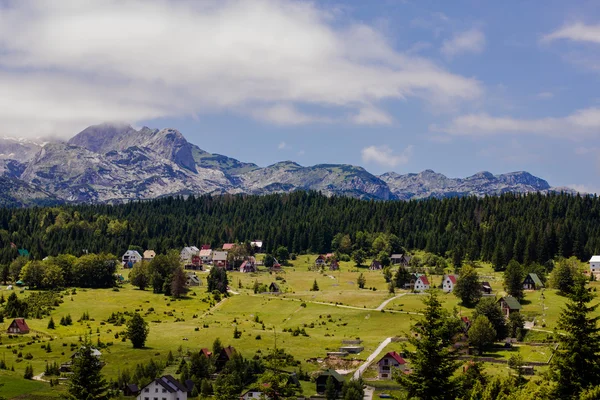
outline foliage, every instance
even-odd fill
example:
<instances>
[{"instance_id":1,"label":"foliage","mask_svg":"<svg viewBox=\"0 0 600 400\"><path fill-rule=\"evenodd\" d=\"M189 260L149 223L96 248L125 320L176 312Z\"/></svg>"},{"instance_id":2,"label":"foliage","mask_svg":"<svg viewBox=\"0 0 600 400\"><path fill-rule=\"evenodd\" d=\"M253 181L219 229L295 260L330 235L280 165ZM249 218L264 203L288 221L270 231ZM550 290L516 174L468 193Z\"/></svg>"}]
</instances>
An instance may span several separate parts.
<instances>
[{"instance_id":1,"label":"foliage","mask_svg":"<svg viewBox=\"0 0 600 400\"><path fill-rule=\"evenodd\" d=\"M76 400L86 399L87 400L104 400L110 398L107 394L108 386L101 373L102 365L101 361L94 355L92 345L87 337L73 360L72 369L73 374L71 376L68 391L71 399Z\"/></svg>"},{"instance_id":2,"label":"foliage","mask_svg":"<svg viewBox=\"0 0 600 400\"><path fill-rule=\"evenodd\" d=\"M482 352L493 344L496 337L496 332L492 324L487 317L483 315L479 315L472 323L468 331L468 337L470 345L476 348L481 356Z\"/></svg>"},{"instance_id":3,"label":"foliage","mask_svg":"<svg viewBox=\"0 0 600 400\"><path fill-rule=\"evenodd\" d=\"M186 291L186 285L187 279L184 271L182 267L177 267L173 272L171 282L171 295L176 298L181 297Z\"/></svg>"},{"instance_id":4,"label":"foliage","mask_svg":"<svg viewBox=\"0 0 600 400\"><path fill-rule=\"evenodd\" d=\"M409 343L416 349L411 356L411 364L413 371L410 375L401 374L397 378L400 384L407 390L409 398L434 400L454 398L457 391L457 385L453 377L454 373L458 366L456 360L457 354L453 347L455 335L460 331L460 321L456 315L452 315L443 308L435 292L423 300L425 306L422 319L411 328L415 334L410 336Z\"/></svg>"},{"instance_id":5,"label":"foliage","mask_svg":"<svg viewBox=\"0 0 600 400\"><path fill-rule=\"evenodd\" d=\"M131 342L134 348L143 348L145 344L147 337L149 333L149 328L147 323L140 314L134 313L127 323L127 336Z\"/></svg>"},{"instance_id":6,"label":"foliage","mask_svg":"<svg viewBox=\"0 0 600 400\"><path fill-rule=\"evenodd\" d=\"M309 290L314 291L319 291L319 287L316 278L313 283L312 288Z\"/></svg>"},{"instance_id":7,"label":"foliage","mask_svg":"<svg viewBox=\"0 0 600 400\"><path fill-rule=\"evenodd\" d=\"M507 337L508 333L505 318L499 305L494 298L483 298L477 305L473 317L474 321L479 316L484 315L492 325L496 333L496 340L499 341Z\"/></svg>"},{"instance_id":8,"label":"foliage","mask_svg":"<svg viewBox=\"0 0 600 400\"><path fill-rule=\"evenodd\" d=\"M163 293L167 295L171 295L171 286L173 274L176 269L180 268L180 257L178 251L172 250L165 254L157 254L149 264L149 272L154 293Z\"/></svg>"},{"instance_id":9,"label":"foliage","mask_svg":"<svg viewBox=\"0 0 600 400\"><path fill-rule=\"evenodd\" d=\"M229 283L226 270L224 268L216 267L212 267L207 278L207 291L210 292L217 291L221 293L227 293L228 282Z\"/></svg>"},{"instance_id":10,"label":"foliage","mask_svg":"<svg viewBox=\"0 0 600 400\"><path fill-rule=\"evenodd\" d=\"M331 376L329 376L326 382L325 390L324 394L326 399L329 400L336 400L338 397L338 390L336 386L334 378Z\"/></svg>"},{"instance_id":11,"label":"foliage","mask_svg":"<svg viewBox=\"0 0 600 400\"><path fill-rule=\"evenodd\" d=\"M359 288L363 290L366 284L366 279L363 273L361 273L357 279L357 283Z\"/></svg>"},{"instance_id":12,"label":"foliage","mask_svg":"<svg viewBox=\"0 0 600 400\"><path fill-rule=\"evenodd\" d=\"M132 284L137 287L141 290L145 290L149 286L151 282L151 275L149 266L146 261L142 260L134 265L129 275L129 279Z\"/></svg>"},{"instance_id":13,"label":"foliage","mask_svg":"<svg viewBox=\"0 0 600 400\"><path fill-rule=\"evenodd\" d=\"M364 250L360 249L356 249L352 254L352 258L355 263L357 266L361 266L365 260L367 256L367 254Z\"/></svg>"},{"instance_id":14,"label":"foliage","mask_svg":"<svg viewBox=\"0 0 600 400\"><path fill-rule=\"evenodd\" d=\"M524 323L525 321L523 315L519 312L514 312L509 314L508 323L507 328L508 326L508 337L517 338L521 340L524 334Z\"/></svg>"},{"instance_id":15,"label":"foliage","mask_svg":"<svg viewBox=\"0 0 600 400\"><path fill-rule=\"evenodd\" d=\"M281 264L286 264L289 259L289 252L287 247L283 246L279 246L276 250L275 252L275 256L277 259Z\"/></svg>"},{"instance_id":16,"label":"foliage","mask_svg":"<svg viewBox=\"0 0 600 400\"><path fill-rule=\"evenodd\" d=\"M32 379L34 375L33 368L31 364L28 364L25 369L24 375L24 379Z\"/></svg>"},{"instance_id":17,"label":"foliage","mask_svg":"<svg viewBox=\"0 0 600 400\"><path fill-rule=\"evenodd\" d=\"M397 271L394 279L396 287L399 288L404 289L405 285L406 284L410 282L411 276L410 272L405 269L404 267L400 266Z\"/></svg>"},{"instance_id":18,"label":"foliage","mask_svg":"<svg viewBox=\"0 0 600 400\"><path fill-rule=\"evenodd\" d=\"M479 301L482 295L481 286L478 275L475 269L471 265L466 265L461 268L461 272L458 278L453 291L456 296L461 299L463 305L467 307L472 307Z\"/></svg>"},{"instance_id":19,"label":"foliage","mask_svg":"<svg viewBox=\"0 0 600 400\"><path fill-rule=\"evenodd\" d=\"M264 266L269 269L273 267L275 260L275 258L270 254L266 254L264 260Z\"/></svg>"},{"instance_id":20,"label":"foliage","mask_svg":"<svg viewBox=\"0 0 600 400\"><path fill-rule=\"evenodd\" d=\"M586 288L584 279L580 278L575 281L572 294L560 315L557 326L564 334L558 336L559 346L553 359L553 370L554 377L557 382L557 395L561 398L576 398L580 392L594 386L600 385L600 328L598 328L598 321L600 317L593 315L598 306L588 304L594 299L594 295Z\"/></svg>"},{"instance_id":21,"label":"foliage","mask_svg":"<svg viewBox=\"0 0 600 400\"><path fill-rule=\"evenodd\" d=\"M576 258L572 257L568 259L561 259L556 262L555 266L550 276L550 286L558 290L564 294L572 294L576 279L582 275L579 261Z\"/></svg>"},{"instance_id":22,"label":"foliage","mask_svg":"<svg viewBox=\"0 0 600 400\"><path fill-rule=\"evenodd\" d=\"M524 271L522 266L515 260L511 260L508 264L504 273L504 287L508 294L520 300L523 299L523 289Z\"/></svg>"}]
</instances>

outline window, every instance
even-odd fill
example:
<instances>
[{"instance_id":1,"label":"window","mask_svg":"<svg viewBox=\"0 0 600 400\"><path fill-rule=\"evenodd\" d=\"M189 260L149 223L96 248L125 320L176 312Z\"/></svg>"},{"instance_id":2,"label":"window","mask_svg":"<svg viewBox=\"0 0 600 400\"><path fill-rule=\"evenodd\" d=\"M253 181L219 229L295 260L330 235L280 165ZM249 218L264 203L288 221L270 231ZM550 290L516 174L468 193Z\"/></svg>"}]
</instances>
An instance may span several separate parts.
<instances>
[{"instance_id":1,"label":"window","mask_svg":"<svg viewBox=\"0 0 600 400\"><path fill-rule=\"evenodd\" d=\"M149 388L145 388L144 390L146 393L150 391L150 389Z\"/></svg>"},{"instance_id":2,"label":"window","mask_svg":"<svg viewBox=\"0 0 600 400\"><path fill-rule=\"evenodd\" d=\"M167 390L163 388L162 391L162 393L166 393L167 391Z\"/></svg>"},{"instance_id":3,"label":"window","mask_svg":"<svg viewBox=\"0 0 600 400\"><path fill-rule=\"evenodd\" d=\"M157 388L155 388L155 393L158 393L159 389ZM158 400L157 398L156 400Z\"/></svg>"},{"instance_id":4,"label":"window","mask_svg":"<svg viewBox=\"0 0 600 400\"><path fill-rule=\"evenodd\" d=\"M145 397L144 400L149 400L149 397Z\"/></svg>"}]
</instances>

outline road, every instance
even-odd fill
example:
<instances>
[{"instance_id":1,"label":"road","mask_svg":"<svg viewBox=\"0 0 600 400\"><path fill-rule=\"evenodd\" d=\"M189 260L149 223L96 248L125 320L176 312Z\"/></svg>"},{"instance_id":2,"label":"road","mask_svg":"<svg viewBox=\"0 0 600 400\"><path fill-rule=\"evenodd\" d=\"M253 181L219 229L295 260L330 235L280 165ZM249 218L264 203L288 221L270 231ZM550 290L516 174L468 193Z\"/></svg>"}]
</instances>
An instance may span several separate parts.
<instances>
[{"instance_id":1,"label":"road","mask_svg":"<svg viewBox=\"0 0 600 400\"><path fill-rule=\"evenodd\" d=\"M410 293L404 293L393 297L383 302L374 310L379 311L380 311L386 307L390 302L394 300L409 294Z\"/></svg>"},{"instance_id":2,"label":"road","mask_svg":"<svg viewBox=\"0 0 600 400\"><path fill-rule=\"evenodd\" d=\"M355 372L352 379L356 380L359 379L364 372L375 359L381 353L385 347L391 343L392 337L388 337L383 341L380 344L375 350L367 359Z\"/></svg>"}]
</instances>

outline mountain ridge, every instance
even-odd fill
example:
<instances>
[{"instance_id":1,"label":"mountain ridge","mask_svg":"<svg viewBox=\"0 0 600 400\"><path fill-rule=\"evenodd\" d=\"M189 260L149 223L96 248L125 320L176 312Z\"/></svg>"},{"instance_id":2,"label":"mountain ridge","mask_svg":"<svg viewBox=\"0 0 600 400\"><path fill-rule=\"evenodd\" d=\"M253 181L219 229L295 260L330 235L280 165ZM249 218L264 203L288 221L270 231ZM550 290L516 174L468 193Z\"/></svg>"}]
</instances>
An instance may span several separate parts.
<instances>
[{"instance_id":1,"label":"mountain ridge","mask_svg":"<svg viewBox=\"0 0 600 400\"><path fill-rule=\"evenodd\" d=\"M548 182L525 171L518 171L496 175L484 170L465 178L449 178L430 169L415 173L402 174L387 172L378 176L370 173L364 167L347 164L319 164L305 167L291 160L282 161L263 167L218 154L210 153L187 141L183 134L174 128L156 129L144 127L138 130L124 123L104 123L86 128L65 142L39 143L0 138L0 176L11 180L9 185L2 185L0 195L7 199L20 199L12 192L27 193L36 198L73 203L119 203L134 200L150 199L172 195L242 193L259 195L300 190L316 190L328 195L336 195L379 200L406 200L436 197L499 195L508 192L525 193L554 191ZM15 201L15 205L30 205L25 201Z\"/></svg>"}]
</instances>

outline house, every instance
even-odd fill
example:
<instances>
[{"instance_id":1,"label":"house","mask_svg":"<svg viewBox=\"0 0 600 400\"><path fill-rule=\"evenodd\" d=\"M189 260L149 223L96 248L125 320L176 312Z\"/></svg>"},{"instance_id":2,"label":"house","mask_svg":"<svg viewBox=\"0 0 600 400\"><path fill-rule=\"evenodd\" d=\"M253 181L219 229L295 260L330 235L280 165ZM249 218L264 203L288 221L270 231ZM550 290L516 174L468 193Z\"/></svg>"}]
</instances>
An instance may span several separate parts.
<instances>
[{"instance_id":1,"label":"house","mask_svg":"<svg viewBox=\"0 0 600 400\"><path fill-rule=\"evenodd\" d=\"M136 400L152 400L156 399L167 400L187 400L188 388L170 375L165 375L158 378L142 388Z\"/></svg>"},{"instance_id":2,"label":"house","mask_svg":"<svg viewBox=\"0 0 600 400\"><path fill-rule=\"evenodd\" d=\"M276 260L278 259L274 259L274 261L272 267L269 269L272 271L281 271L281 264Z\"/></svg>"},{"instance_id":3,"label":"house","mask_svg":"<svg viewBox=\"0 0 600 400\"><path fill-rule=\"evenodd\" d=\"M457 281L457 276L455 275L444 275L442 282L442 286L443 292L448 293L452 292L453 291Z\"/></svg>"},{"instance_id":4,"label":"house","mask_svg":"<svg viewBox=\"0 0 600 400\"><path fill-rule=\"evenodd\" d=\"M222 250L226 251L228 250L232 250L235 246L235 244L233 243L225 243L224 245L223 243Z\"/></svg>"},{"instance_id":5,"label":"house","mask_svg":"<svg viewBox=\"0 0 600 400\"><path fill-rule=\"evenodd\" d=\"M200 248L200 250L209 250L211 249L211 245L209 244L203 244Z\"/></svg>"},{"instance_id":6,"label":"house","mask_svg":"<svg viewBox=\"0 0 600 400\"><path fill-rule=\"evenodd\" d=\"M332 379L339 394L341 392L344 382L344 378L338 373L332 369L328 369L321 372L316 379L316 391L320 394L324 394L326 389L327 381L331 376Z\"/></svg>"},{"instance_id":7,"label":"house","mask_svg":"<svg viewBox=\"0 0 600 400\"><path fill-rule=\"evenodd\" d=\"M537 290L543 288L544 288L544 286L537 274L533 273L529 273L525 278L523 282L523 289L527 290L528 289Z\"/></svg>"},{"instance_id":8,"label":"house","mask_svg":"<svg viewBox=\"0 0 600 400\"><path fill-rule=\"evenodd\" d=\"M492 294L492 290L491 286L489 282L481 282L481 290L483 294Z\"/></svg>"},{"instance_id":9,"label":"house","mask_svg":"<svg viewBox=\"0 0 600 400\"><path fill-rule=\"evenodd\" d=\"M155 251L153 250L145 250L143 254L143 260L147 262L149 262L153 260L156 255Z\"/></svg>"},{"instance_id":10,"label":"house","mask_svg":"<svg viewBox=\"0 0 600 400\"><path fill-rule=\"evenodd\" d=\"M371 270L381 270L383 267L381 263L377 260L373 260L369 268Z\"/></svg>"},{"instance_id":11,"label":"house","mask_svg":"<svg viewBox=\"0 0 600 400\"><path fill-rule=\"evenodd\" d=\"M206 357L206 358L210 358L212 356L212 352L208 349L207 348L203 348L200 350L200 354Z\"/></svg>"},{"instance_id":12,"label":"house","mask_svg":"<svg viewBox=\"0 0 600 400\"><path fill-rule=\"evenodd\" d=\"M132 396L130 397L136 396L138 395L140 391L137 385L135 384L126 384L123 388L123 395L126 396Z\"/></svg>"},{"instance_id":13,"label":"house","mask_svg":"<svg viewBox=\"0 0 600 400\"><path fill-rule=\"evenodd\" d=\"M426 276L424 275L419 275L415 281L414 286L414 290L420 292L430 289L430 284Z\"/></svg>"},{"instance_id":14,"label":"house","mask_svg":"<svg viewBox=\"0 0 600 400\"><path fill-rule=\"evenodd\" d=\"M261 249L263 245L263 241L261 240L255 240L250 242L251 247L255 248L259 250Z\"/></svg>"},{"instance_id":15,"label":"house","mask_svg":"<svg viewBox=\"0 0 600 400\"><path fill-rule=\"evenodd\" d=\"M515 298L511 296L507 296L499 299L498 302L500 305L502 311L506 318L508 318L511 312L519 312L522 307L518 300Z\"/></svg>"},{"instance_id":16,"label":"house","mask_svg":"<svg viewBox=\"0 0 600 400\"><path fill-rule=\"evenodd\" d=\"M256 272L256 268L255 263L250 260L245 260L240 267L240 272L245 273L247 273Z\"/></svg>"},{"instance_id":17,"label":"house","mask_svg":"<svg viewBox=\"0 0 600 400\"><path fill-rule=\"evenodd\" d=\"M227 268L228 264L227 259L227 254L229 254L225 251L214 251L213 254L212 258L213 264L214 266L223 268Z\"/></svg>"},{"instance_id":18,"label":"house","mask_svg":"<svg viewBox=\"0 0 600 400\"><path fill-rule=\"evenodd\" d=\"M390 257L392 264L396 265L400 265L405 267L408 266L411 259L411 256L402 254L392 254L392 256Z\"/></svg>"},{"instance_id":19,"label":"house","mask_svg":"<svg viewBox=\"0 0 600 400\"><path fill-rule=\"evenodd\" d=\"M183 248L180 254L180 260L185 264L190 264L192 261L192 257L199 254L200 250L195 246L188 246Z\"/></svg>"},{"instance_id":20,"label":"house","mask_svg":"<svg viewBox=\"0 0 600 400\"><path fill-rule=\"evenodd\" d=\"M252 400L256 399L265 400L270 400L270 397L265 395L262 391L256 389L252 389L245 392L240 396L240 400Z\"/></svg>"},{"instance_id":21,"label":"house","mask_svg":"<svg viewBox=\"0 0 600 400\"><path fill-rule=\"evenodd\" d=\"M212 262L213 251L209 248L210 249L201 249L199 253L199 256L203 264L207 264L211 262Z\"/></svg>"},{"instance_id":22,"label":"house","mask_svg":"<svg viewBox=\"0 0 600 400\"><path fill-rule=\"evenodd\" d=\"M132 268L135 263L140 262L142 261L142 257L137 250L128 250L123 254L122 259L123 266L128 268Z\"/></svg>"},{"instance_id":23,"label":"house","mask_svg":"<svg viewBox=\"0 0 600 400\"><path fill-rule=\"evenodd\" d=\"M403 370L405 366L406 362L397 352L393 351L394 352L389 352L378 361L379 379L392 379L394 371Z\"/></svg>"},{"instance_id":24,"label":"house","mask_svg":"<svg viewBox=\"0 0 600 400\"><path fill-rule=\"evenodd\" d=\"M235 348L231 346L226 346L228 347L223 348L217 357L215 361L215 366L217 370L217 371L221 371L224 367L227 362L236 354L236 352Z\"/></svg>"},{"instance_id":25,"label":"house","mask_svg":"<svg viewBox=\"0 0 600 400\"><path fill-rule=\"evenodd\" d=\"M278 284L274 282L272 282L269 287L269 292L274 293L279 293L281 292L280 288Z\"/></svg>"},{"instance_id":26,"label":"house","mask_svg":"<svg viewBox=\"0 0 600 400\"><path fill-rule=\"evenodd\" d=\"M7 330L8 335L9 334L25 334L29 333L30 330L24 318L17 318L12 321Z\"/></svg>"},{"instance_id":27,"label":"house","mask_svg":"<svg viewBox=\"0 0 600 400\"><path fill-rule=\"evenodd\" d=\"M337 260L332 260L329 266L329 270L334 271L340 270L339 269L339 264Z\"/></svg>"},{"instance_id":28,"label":"house","mask_svg":"<svg viewBox=\"0 0 600 400\"><path fill-rule=\"evenodd\" d=\"M596 275L600 274L600 255L593 255L589 261L590 267L590 273L594 275Z\"/></svg>"},{"instance_id":29,"label":"house","mask_svg":"<svg viewBox=\"0 0 600 400\"><path fill-rule=\"evenodd\" d=\"M191 272L187 272L186 275L186 286L190 287L191 286L199 286L202 284L200 279L199 278L195 273Z\"/></svg>"},{"instance_id":30,"label":"house","mask_svg":"<svg viewBox=\"0 0 600 400\"><path fill-rule=\"evenodd\" d=\"M186 262L184 266L185 269L195 270L199 270L202 271L203 269L201 257L198 255L193 255L190 262Z\"/></svg>"},{"instance_id":31,"label":"house","mask_svg":"<svg viewBox=\"0 0 600 400\"><path fill-rule=\"evenodd\" d=\"M326 257L323 255L319 255L315 261L315 266L321 267L325 265L326 263Z\"/></svg>"}]
</instances>

